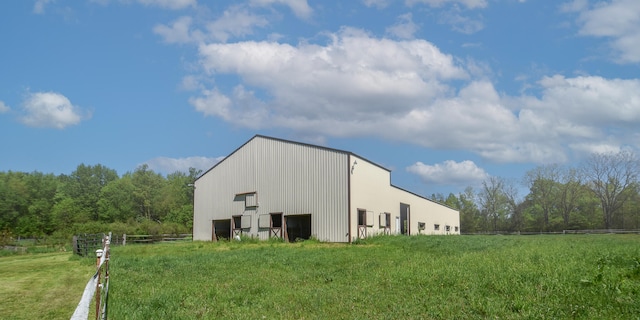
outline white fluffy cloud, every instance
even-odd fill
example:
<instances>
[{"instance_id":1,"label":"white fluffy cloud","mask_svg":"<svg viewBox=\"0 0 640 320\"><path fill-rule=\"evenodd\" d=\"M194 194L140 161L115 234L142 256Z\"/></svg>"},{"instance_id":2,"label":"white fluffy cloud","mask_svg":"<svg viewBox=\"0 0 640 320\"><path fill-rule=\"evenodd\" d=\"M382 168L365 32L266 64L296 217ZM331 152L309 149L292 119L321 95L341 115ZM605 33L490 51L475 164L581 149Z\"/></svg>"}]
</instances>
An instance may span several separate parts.
<instances>
[{"instance_id":1,"label":"white fluffy cloud","mask_svg":"<svg viewBox=\"0 0 640 320\"><path fill-rule=\"evenodd\" d=\"M575 0L566 4L561 8L565 11L579 12L578 22L580 26L579 34L585 36L602 37L610 39L610 45L615 53L615 59L622 63L640 63L640 1L634 0L614 0L603 2L598 2L590 6L588 2L584 0Z\"/></svg>"},{"instance_id":2,"label":"white fluffy cloud","mask_svg":"<svg viewBox=\"0 0 640 320\"><path fill-rule=\"evenodd\" d=\"M401 39L410 39L414 38L414 35L419 29L418 25L413 22L411 13L407 13L402 15L398 17L398 22L392 26L388 27L386 30L387 34L389 34Z\"/></svg>"},{"instance_id":3,"label":"white fluffy cloud","mask_svg":"<svg viewBox=\"0 0 640 320\"><path fill-rule=\"evenodd\" d=\"M150 169L162 173L169 174L178 171L187 173L190 168L206 171L224 158L224 157L209 158L207 157L199 157L194 157L179 158L159 157L152 159L146 162Z\"/></svg>"},{"instance_id":4,"label":"white fluffy cloud","mask_svg":"<svg viewBox=\"0 0 640 320\"><path fill-rule=\"evenodd\" d=\"M211 21L200 23L196 23L192 17L184 16L177 19L168 25L161 24L157 25L153 28L154 32L162 37L164 42L169 43L202 43L206 41L216 41L225 42L232 38L239 38L253 34L255 28L264 27L269 24L267 19L259 15L252 13L246 6L232 6L223 12L221 16Z\"/></svg>"},{"instance_id":5,"label":"white fluffy cloud","mask_svg":"<svg viewBox=\"0 0 640 320\"><path fill-rule=\"evenodd\" d=\"M484 25L483 20L479 18L474 19L466 15L462 15L458 10L452 10L440 13L440 23L447 24L451 26L452 30L462 33L467 34L472 34L477 32L483 29Z\"/></svg>"},{"instance_id":6,"label":"white fluffy cloud","mask_svg":"<svg viewBox=\"0 0 640 320\"><path fill-rule=\"evenodd\" d=\"M45 8L50 2L54 2L51 0L36 0L35 4L34 2L33 12L37 14L44 14L45 12Z\"/></svg>"},{"instance_id":7,"label":"white fluffy cloud","mask_svg":"<svg viewBox=\"0 0 640 320\"><path fill-rule=\"evenodd\" d=\"M72 105L68 98L61 94L53 92L39 92L29 94L23 104L23 108L25 115L20 119L25 125L36 127L47 127L59 129L78 124L84 118L88 118L88 115L83 116L82 111L79 107Z\"/></svg>"},{"instance_id":8,"label":"white fluffy cloud","mask_svg":"<svg viewBox=\"0 0 640 320\"><path fill-rule=\"evenodd\" d=\"M241 37L252 34L255 27L265 27L268 23L267 19L253 13L243 6L234 6L224 11L221 17L207 24L206 29L208 30L208 34L215 40L226 42L231 37Z\"/></svg>"},{"instance_id":9,"label":"white fluffy cloud","mask_svg":"<svg viewBox=\"0 0 640 320\"><path fill-rule=\"evenodd\" d=\"M394 0L362 0L362 1L366 6L370 7L374 7L374 6L381 9L387 7L390 3L390 2Z\"/></svg>"},{"instance_id":10,"label":"white fluffy cloud","mask_svg":"<svg viewBox=\"0 0 640 320\"><path fill-rule=\"evenodd\" d=\"M606 79L601 77L589 76L569 78L559 75L544 78L538 83L542 91L539 97L520 97L520 117L522 121L527 123L530 131L525 133L531 136L535 136L562 144L566 144L570 149L579 153L617 150L621 144L640 146L636 140L634 133L640 122L640 79Z\"/></svg>"},{"instance_id":11,"label":"white fluffy cloud","mask_svg":"<svg viewBox=\"0 0 640 320\"><path fill-rule=\"evenodd\" d=\"M201 65L207 75L232 74L241 80L231 92L223 92L218 88L202 89L200 95L192 97L190 101L195 108L206 115L219 117L235 125L253 128L278 127L313 136L377 136L385 139L410 142L429 148L466 149L496 162L563 162L572 154L593 150L605 150L624 143L635 145L633 131L640 123L640 80L609 79L591 76L569 78L559 75L544 77L536 84L537 95L513 97L498 93L493 84L475 72L473 64L466 64L424 40L397 41L374 37L360 30L346 28L334 34L328 34L329 40L325 45L302 43L295 46L283 43L251 41L200 45Z\"/></svg>"},{"instance_id":12,"label":"white fluffy cloud","mask_svg":"<svg viewBox=\"0 0 640 320\"><path fill-rule=\"evenodd\" d=\"M136 0L140 3L145 5L154 6L175 10L190 7L195 7L197 4L197 0Z\"/></svg>"},{"instance_id":13,"label":"white fluffy cloud","mask_svg":"<svg viewBox=\"0 0 640 320\"><path fill-rule=\"evenodd\" d=\"M170 25L165 25L161 24L157 25L153 28L154 32L162 37L164 42L169 43L187 43L204 41L205 37L201 31L191 29L193 19L187 15L174 20Z\"/></svg>"},{"instance_id":14,"label":"white fluffy cloud","mask_svg":"<svg viewBox=\"0 0 640 320\"><path fill-rule=\"evenodd\" d=\"M460 4L470 9L481 8L485 8L488 4L487 0L406 0L407 5L413 5L419 3L426 4L433 7L440 7L446 4Z\"/></svg>"},{"instance_id":15,"label":"white fluffy cloud","mask_svg":"<svg viewBox=\"0 0 640 320\"><path fill-rule=\"evenodd\" d=\"M0 101L0 114L5 113L11 110L3 101Z\"/></svg>"},{"instance_id":16,"label":"white fluffy cloud","mask_svg":"<svg viewBox=\"0 0 640 320\"><path fill-rule=\"evenodd\" d=\"M418 162L406 168L408 172L418 175L425 183L430 184L450 185L461 186L476 185L488 178L490 176L483 169L478 167L473 161L467 160L459 162L448 160L441 163L430 165Z\"/></svg>"},{"instance_id":17,"label":"white fluffy cloud","mask_svg":"<svg viewBox=\"0 0 640 320\"><path fill-rule=\"evenodd\" d=\"M297 17L302 18L308 18L313 14L313 9L308 5L307 0L251 0L250 3L257 6L270 6L274 4L280 4L288 6L294 13Z\"/></svg>"},{"instance_id":18,"label":"white fluffy cloud","mask_svg":"<svg viewBox=\"0 0 640 320\"><path fill-rule=\"evenodd\" d=\"M119 0L119 2L125 3L136 2L143 5L148 6L158 7L166 9L174 10L178 10L197 6L197 0ZM113 0L88 0L91 2L97 3L103 5L107 5ZM50 1L48 0L37 0L40 1Z\"/></svg>"}]
</instances>

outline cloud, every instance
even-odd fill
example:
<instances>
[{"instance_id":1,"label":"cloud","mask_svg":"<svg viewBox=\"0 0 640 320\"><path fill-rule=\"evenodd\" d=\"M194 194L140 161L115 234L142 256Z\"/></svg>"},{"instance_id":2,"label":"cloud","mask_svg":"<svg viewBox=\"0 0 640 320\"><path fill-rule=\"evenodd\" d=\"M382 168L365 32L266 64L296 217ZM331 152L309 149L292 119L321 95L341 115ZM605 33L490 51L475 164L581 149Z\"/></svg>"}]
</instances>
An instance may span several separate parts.
<instances>
[{"instance_id":1,"label":"cloud","mask_svg":"<svg viewBox=\"0 0 640 320\"><path fill-rule=\"evenodd\" d=\"M476 19L471 18L467 16L461 15L457 10L450 11L441 13L439 22L443 24L447 24L451 26L452 30L465 34L472 34L484 29L484 24L480 18Z\"/></svg>"},{"instance_id":2,"label":"cloud","mask_svg":"<svg viewBox=\"0 0 640 320\"><path fill-rule=\"evenodd\" d=\"M151 6L163 8L165 9L176 10L184 9L190 7L197 7L197 0L120 0L120 2L128 3L134 1L140 4L147 6ZM90 0L90 2L97 3L101 5L106 5L112 0Z\"/></svg>"},{"instance_id":3,"label":"cloud","mask_svg":"<svg viewBox=\"0 0 640 320\"><path fill-rule=\"evenodd\" d=\"M599 2L591 6L585 1L576 0L561 7L561 11L568 12L580 12L577 21L580 26L579 34L583 36L601 37L610 39L609 45L614 53L614 59L620 63L640 63L640 1L634 0L614 0L607 2Z\"/></svg>"},{"instance_id":4,"label":"cloud","mask_svg":"<svg viewBox=\"0 0 640 320\"><path fill-rule=\"evenodd\" d=\"M597 76L582 76L571 78L567 78L561 75L555 75L542 78L538 83L543 90L541 98L527 103L528 107L542 113L552 113L565 119L588 125L597 125L634 126L640 123L640 79L607 79Z\"/></svg>"},{"instance_id":5,"label":"cloud","mask_svg":"<svg viewBox=\"0 0 640 320\"><path fill-rule=\"evenodd\" d=\"M208 22L197 24L192 17L186 16L180 17L168 25L158 24L153 29L154 33L160 35L165 43L176 43L180 44L193 43L201 43L209 41L214 41L225 42L232 38L241 37L251 35L256 27L264 27L269 24L268 20L261 16L251 13L245 6L232 6L223 12L221 16L214 20Z\"/></svg>"},{"instance_id":6,"label":"cloud","mask_svg":"<svg viewBox=\"0 0 640 320\"><path fill-rule=\"evenodd\" d=\"M159 172L167 174L173 173L177 171L188 173L190 168L206 171L220 161L224 159L224 157L220 157L212 158L195 156L193 157L179 158L159 157L151 159L146 162L150 169Z\"/></svg>"},{"instance_id":7,"label":"cloud","mask_svg":"<svg viewBox=\"0 0 640 320\"><path fill-rule=\"evenodd\" d=\"M270 6L274 4L282 4L288 6L294 13L298 18L308 19L313 13L313 9L308 5L307 0L250 0L250 4L256 6Z\"/></svg>"},{"instance_id":8,"label":"cloud","mask_svg":"<svg viewBox=\"0 0 640 320\"><path fill-rule=\"evenodd\" d=\"M203 115L218 117L236 126L252 128L284 128L306 136L327 136L340 137L371 136L393 141L410 142L427 148L468 150L494 162L561 163L588 150L597 150L623 144L638 145L634 128L640 127L640 80L610 79L594 76L569 77L554 75L543 77L527 91L536 93L512 97L499 93L474 61L465 61L444 53L426 40L395 40L373 37L361 29L344 28L338 32L326 34L328 41L322 44L304 42L296 45L263 41L204 44L199 46L200 63L204 74L214 78L219 75L234 75L239 82L230 90L217 87L200 89L189 101Z\"/></svg>"},{"instance_id":9,"label":"cloud","mask_svg":"<svg viewBox=\"0 0 640 320\"><path fill-rule=\"evenodd\" d=\"M401 39L410 39L414 38L414 35L419 29L418 25L413 22L411 13L407 13L399 16L398 19L399 20L395 25L391 26L386 29L386 33L394 36Z\"/></svg>"},{"instance_id":10,"label":"cloud","mask_svg":"<svg viewBox=\"0 0 640 320\"><path fill-rule=\"evenodd\" d=\"M54 1L52 0L37 0L34 5L33 9L33 13L38 14L44 14L45 12L45 6Z\"/></svg>"},{"instance_id":11,"label":"cloud","mask_svg":"<svg viewBox=\"0 0 640 320\"><path fill-rule=\"evenodd\" d=\"M387 7L390 3L393 0L362 0L366 7L377 7L378 9L382 9Z\"/></svg>"},{"instance_id":12,"label":"cloud","mask_svg":"<svg viewBox=\"0 0 640 320\"><path fill-rule=\"evenodd\" d=\"M82 111L79 107L72 105L68 98L61 94L53 92L38 92L29 94L27 98L23 103L23 109L26 114L20 120L25 124L34 127L46 127L60 129L64 129L65 127L78 124L84 118L90 117L90 115L83 116Z\"/></svg>"},{"instance_id":13,"label":"cloud","mask_svg":"<svg viewBox=\"0 0 640 320\"><path fill-rule=\"evenodd\" d=\"M160 35L165 43L176 43L181 44L195 42L199 42L204 40L204 35L198 30L191 30L192 18L187 16L183 16L175 20L169 26L160 24L155 26L153 29L154 33Z\"/></svg>"},{"instance_id":14,"label":"cloud","mask_svg":"<svg viewBox=\"0 0 640 320\"><path fill-rule=\"evenodd\" d=\"M208 23L206 28L213 39L225 42L231 37L240 37L252 34L255 27L263 27L268 25L268 20L265 18L250 12L246 7L240 6L234 6L224 11L223 15L215 21Z\"/></svg>"},{"instance_id":15,"label":"cloud","mask_svg":"<svg viewBox=\"0 0 640 320\"><path fill-rule=\"evenodd\" d=\"M189 7L195 7L197 4L197 0L136 0L140 3L149 6L157 6L163 8L175 10L179 9L183 9Z\"/></svg>"},{"instance_id":16,"label":"cloud","mask_svg":"<svg viewBox=\"0 0 640 320\"><path fill-rule=\"evenodd\" d=\"M546 135L537 135L558 141L564 141L572 151L580 152L590 152L600 150L610 150L618 148L622 144L634 144L634 133L640 124L640 79L607 79L596 76L582 76L571 78L566 78L560 74L543 78L537 83L542 92L539 97L524 96L519 98L521 105L520 118L530 122L530 129L540 132L546 132Z\"/></svg>"},{"instance_id":17,"label":"cloud","mask_svg":"<svg viewBox=\"0 0 640 320\"><path fill-rule=\"evenodd\" d=\"M8 112L11 110L9 106L8 106L2 101L0 101L0 114Z\"/></svg>"},{"instance_id":18,"label":"cloud","mask_svg":"<svg viewBox=\"0 0 640 320\"><path fill-rule=\"evenodd\" d=\"M232 103L231 99L224 95L220 93L217 89L211 90L202 90L202 96L195 98L191 98L189 102L195 107L197 111L201 112L207 116L216 116L228 121L232 119L231 111Z\"/></svg>"},{"instance_id":19,"label":"cloud","mask_svg":"<svg viewBox=\"0 0 640 320\"><path fill-rule=\"evenodd\" d=\"M406 0L406 5L411 6L417 4L426 4L432 7L441 7L447 4L451 4L455 5L459 4L463 5L469 9L485 8L488 5L487 0Z\"/></svg>"},{"instance_id":20,"label":"cloud","mask_svg":"<svg viewBox=\"0 0 640 320\"><path fill-rule=\"evenodd\" d=\"M574 1L567 2L560 5L560 11L563 12L579 12L584 10L588 8L588 0L572 0Z\"/></svg>"},{"instance_id":21,"label":"cloud","mask_svg":"<svg viewBox=\"0 0 640 320\"><path fill-rule=\"evenodd\" d=\"M425 183L429 183L443 185L454 185L465 186L478 184L488 178L489 176L484 169L477 167L473 161L467 160L461 162L457 162L452 160L448 160L441 163L432 165L428 165L421 162L417 162L405 169L409 172L418 175Z\"/></svg>"}]
</instances>

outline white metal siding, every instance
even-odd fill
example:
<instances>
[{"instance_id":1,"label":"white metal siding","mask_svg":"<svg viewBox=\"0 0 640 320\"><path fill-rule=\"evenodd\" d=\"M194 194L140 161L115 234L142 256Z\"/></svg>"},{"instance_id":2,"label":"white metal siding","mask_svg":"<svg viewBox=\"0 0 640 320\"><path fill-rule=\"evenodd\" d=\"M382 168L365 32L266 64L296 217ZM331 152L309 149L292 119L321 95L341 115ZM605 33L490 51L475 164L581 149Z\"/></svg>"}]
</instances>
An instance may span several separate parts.
<instances>
[{"instance_id":1,"label":"white metal siding","mask_svg":"<svg viewBox=\"0 0 640 320\"><path fill-rule=\"evenodd\" d=\"M323 241L341 242L348 241L348 223L347 219L348 201L348 174L347 164L348 154L338 151L257 136L196 181L196 196L194 202L194 240L211 240L211 220L230 219L232 215L244 214L244 201L234 201L236 194L255 191L258 197L254 213L258 215L281 211L284 215L311 214L312 235ZM263 239L269 238L268 230L258 231L257 216L250 233Z\"/></svg>"},{"instance_id":2,"label":"white metal siding","mask_svg":"<svg viewBox=\"0 0 640 320\"><path fill-rule=\"evenodd\" d=\"M454 230L459 224L459 213L455 210L431 201L401 189L395 187L390 184L390 172L364 159L351 155L350 162L353 167L351 174L351 209L352 235L357 235L357 209L367 209L367 236L379 234L385 231L383 223L387 219L378 219L373 226L369 224L369 212L372 211L376 214L390 213L391 224L390 229L397 234L399 229L398 223L400 215L400 203L408 205L409 209L408 229L411 235L422 234L460 234ZM433 223L441 223L440 231L433 231ZM425 230L419 230L418 222L425 222ZM445 225L451 225L450 232L445 232Z\"/></svg>"}]
</instances>

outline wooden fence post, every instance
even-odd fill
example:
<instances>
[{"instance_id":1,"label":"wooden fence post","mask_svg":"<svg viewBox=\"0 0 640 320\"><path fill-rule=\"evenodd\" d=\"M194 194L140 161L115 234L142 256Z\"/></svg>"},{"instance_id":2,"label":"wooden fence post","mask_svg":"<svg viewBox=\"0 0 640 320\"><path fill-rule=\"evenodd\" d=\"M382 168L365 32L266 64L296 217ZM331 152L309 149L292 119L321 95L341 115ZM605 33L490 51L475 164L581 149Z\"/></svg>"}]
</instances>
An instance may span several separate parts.
<instances>
[{"instance_id":1,"label":"wooden fence post","mask_svg":"<svg viewBox=\"0 0 640 320\"><path fill-rule=\"evenodd\" d=\"M78 238L75 234L72 239L72 249L74 254L80 254L78 246Z\"/></svg>"}]
</instances>

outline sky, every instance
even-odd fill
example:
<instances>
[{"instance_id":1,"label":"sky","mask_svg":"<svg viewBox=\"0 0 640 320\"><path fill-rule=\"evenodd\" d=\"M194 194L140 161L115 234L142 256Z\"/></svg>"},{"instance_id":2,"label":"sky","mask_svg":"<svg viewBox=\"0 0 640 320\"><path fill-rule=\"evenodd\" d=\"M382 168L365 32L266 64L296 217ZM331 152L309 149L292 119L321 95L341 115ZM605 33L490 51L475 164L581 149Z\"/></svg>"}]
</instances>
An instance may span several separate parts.
<instances>
[{"instance_id":1,"label":"sky","mask_svg":"<svg viewBox=\"0 0 640 320\"><path fill-rule=\"evenodd\" d=\"M341 1L283 0L206 1L202 0L0 0L0 170L69 174L80 164L101 164L123 174L143 165L164 174L196 168L206 170L257 134L350 151L391 170L393 184L420 194L462 192L466 186L478 187L491 176L518 181L530 169L547 164L576 166L593 152L638 151L640 142L640 0L345 0Z\"/></svg>"}]
</instances>

